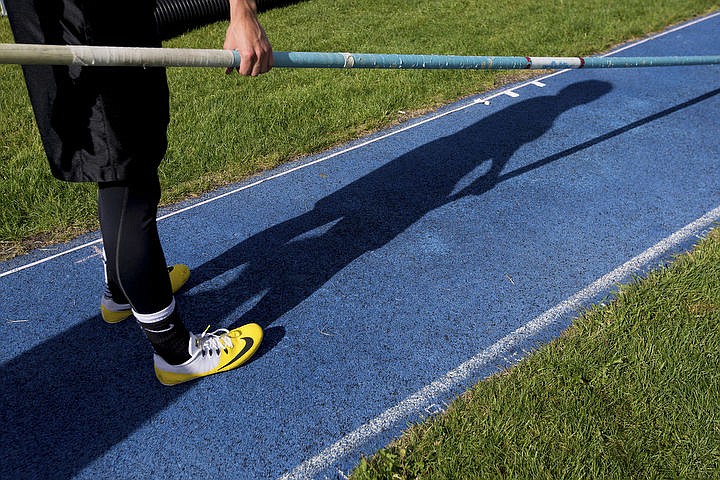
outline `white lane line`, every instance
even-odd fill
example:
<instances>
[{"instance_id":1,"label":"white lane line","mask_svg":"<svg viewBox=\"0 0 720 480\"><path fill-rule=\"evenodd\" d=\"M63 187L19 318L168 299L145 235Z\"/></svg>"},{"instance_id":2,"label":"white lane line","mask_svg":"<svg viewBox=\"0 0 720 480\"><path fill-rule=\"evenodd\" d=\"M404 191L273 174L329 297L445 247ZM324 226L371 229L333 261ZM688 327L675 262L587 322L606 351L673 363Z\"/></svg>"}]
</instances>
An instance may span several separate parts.
<instances>
[{"instance_id":1,"label":"white lane line","mask_svg":"<svg viewBox=\"0 0 720 480\"><path fill-rule=\"evenodd\" d=\"M694 237L698 238L720 220L720 206L714 209L661 241L647 250L593 282L575 294L509 334L457 367L355 430L325 449L317 455L305 461L279 478L283 480L312 478L320 472L359 448L369 440L394 426L401 420L410 416L416 416L423 411L429 403L472 379L478 380L476 372L491 364L501 362L506 354L515 347L531 339L549 326L568 315L576 312L589 301L663 256L675 247L688 241Z\"/></svg>"},{"instance_id":2,"label":"white lane line","mask_svg":"<svg viewBox=\"0 0 720 480\"><path fill-rule=\"evenodd\" d=\"M12 269L2 273L0 273L0 278L16 273L21 271L44 263L82 249L86 248L90 246L95 245L102 243L102 239L99 239L83 244L44 258Z\"/></svg>"},{"instance_id":3,"label":"white lane line","mask_svg":"<svg viewBox=\"0 0 720 480\"><path fill-rule=\"evenodd\" d=\"M714 18L720 15L720 11L719 11L704 17L701 17L687 23L684 23L673 28L637 41L616 50L614 50L602 56L605 57L613 55L626 50L643 44L656 39L692 26Z\"/></svg>"},{"instance_id":4,"label":"white lane line","mask_svg":"<svg viewBox=\"0 0 720 480\"><path fill-rule=\"evenodd\" d=\"M446 116L459 112L479 104L489 104L489 101L502 95L517 96L515 91L532 85L536 86L544 80L573 70L567 69L554 72L481 98L447 111L443 112L407 126L338 151L312 161L267 177L189 206L158 217L158 221L163 220L213 202L264 183L287 175L294 172L328 160L364 147L434 121ZM643 39L603 55L603 57L612 55L697 24L716 17L720 15L720 11L715 13L678 26ZM50 256L12 269L5 272L0 273L0 278L14 274L24 270L47 262L87 247L98 244L103 241L99 239L69 249Z\"/></svg>"}]
</instances>

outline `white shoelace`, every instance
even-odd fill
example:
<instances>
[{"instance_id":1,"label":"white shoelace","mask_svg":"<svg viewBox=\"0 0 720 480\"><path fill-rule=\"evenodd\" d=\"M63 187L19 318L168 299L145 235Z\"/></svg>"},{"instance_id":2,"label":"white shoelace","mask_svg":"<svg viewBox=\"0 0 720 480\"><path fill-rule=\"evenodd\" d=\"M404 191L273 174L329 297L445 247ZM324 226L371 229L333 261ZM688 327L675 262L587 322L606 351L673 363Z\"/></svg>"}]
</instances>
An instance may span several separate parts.
<instances>
[{"instance_id":1,"label":"white shoelace","mask_svg":"<svg viewBox=\"0 0 720 480\"><path fill-rule=\"evenodd\" d=\"M212 332L208 332L210 327L208 326L205 331L195 337L195 343L197 348L202 350L203 355L209 354L212 355L213 351L219 355L221 350L223 350L227 353L229 348L233 347L232 341L228 334L229 334L229 330L225 329L218 329Z\"/></svg>"}]
</instances>

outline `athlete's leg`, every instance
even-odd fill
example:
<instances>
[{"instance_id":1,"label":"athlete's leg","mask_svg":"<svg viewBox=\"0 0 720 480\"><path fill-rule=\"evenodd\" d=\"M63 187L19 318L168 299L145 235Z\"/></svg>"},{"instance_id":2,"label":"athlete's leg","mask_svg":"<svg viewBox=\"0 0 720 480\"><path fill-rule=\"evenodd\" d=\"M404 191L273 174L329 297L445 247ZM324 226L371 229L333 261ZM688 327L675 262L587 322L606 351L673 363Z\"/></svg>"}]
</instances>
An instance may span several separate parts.
<instances>
[{"instance_id":1,"label":"athlete's leg","mask_svg":"<svg viewBox=\"0 0 720 480\"><path fill-rule=\"evenodd\" d=\"M99 185L99 208L107 261L108 276L113 289L132 305L133 312L144 333L151 343L156 353L154 360L156 376L163 384L173 385L201 377L231 370L247 362L258 349L263 336L261 327L256 324L248 324L230 331L222 329L197 335L187 332L176 309L157 230L155 218L159 196L159 186L156 177L135 182L114 182Z\"/></svg>"},{"instance_id":2,"label":"athlete's leg","mask_svg":"<svg viewBox=\"0 0 720 480\"><path fill-rule=\"evenodd\" d=\"M109 292L116 303L129 303L135 316L157 353L170 363L181 363L189 358L188 349L189 334L183 324L176 309L163 251L157 230L156 218L160 189L157 175L132 181L99 183L98 208L106 258L106 270Z\"/></svg>"}]
</instances>

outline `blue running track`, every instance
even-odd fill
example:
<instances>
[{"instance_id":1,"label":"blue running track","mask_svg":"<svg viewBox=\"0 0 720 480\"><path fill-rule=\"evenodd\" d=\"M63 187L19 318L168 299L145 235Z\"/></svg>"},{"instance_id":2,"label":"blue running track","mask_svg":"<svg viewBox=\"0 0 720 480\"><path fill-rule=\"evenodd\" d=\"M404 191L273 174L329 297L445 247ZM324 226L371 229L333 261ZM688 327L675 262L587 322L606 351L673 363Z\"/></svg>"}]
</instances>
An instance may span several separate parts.
<instances>
[{"instance_id":1,"label":"blue running track","mask_svg":"<svg viewBox=\"0 0 720 480\"><path fill-rule=\"evenodd\" d=\"M309 158L164 212L160 227L169 261L189 263L193 277L177 299L191 330L259 322L267 337L255 360L236 371L168 389L154 379L150 350L134 321L108 326L97 315L102 276L97 233L0 264L1 408L2 429L0 479L178 478L341 478L363 454L370 454L401 433L407 423L442 410L448 401L480 379L517 360L528 350L557 336L581 308L611 296L616 284L655 266L689 247L720 218L720 66L640 69L576 70L558 73L467 100L331 152ZM623 48L622 56L718 54L720 17L717 13Z\"/></svg>"}]
</instances>

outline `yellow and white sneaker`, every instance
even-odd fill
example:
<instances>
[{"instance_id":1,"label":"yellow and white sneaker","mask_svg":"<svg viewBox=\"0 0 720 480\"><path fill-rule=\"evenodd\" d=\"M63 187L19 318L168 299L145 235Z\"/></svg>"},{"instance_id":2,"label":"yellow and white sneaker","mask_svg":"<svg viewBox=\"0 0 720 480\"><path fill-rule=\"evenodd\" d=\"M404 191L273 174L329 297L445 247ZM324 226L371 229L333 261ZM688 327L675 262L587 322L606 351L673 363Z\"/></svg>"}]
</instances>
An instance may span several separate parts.
<instances>
[{"instance_id":1,"label":"yellow and white sneaker","mask_svg":"<svg viewBox=\"0 0 720 480\"><path fill-rule=\"evenodd\" d=\"M113 301L110 297L103 295L100 307L101 315L104 321L111 324L118 323L132 315L131 304L119 304ZM188 280L190 275L190 270L188 266L183 264L178 264L168 267L168 272L173 294L180 290Z\"/></svg>"},{"instance_id":2,"label":"yellow and white sneaker","mask_svg":"<svg viewBox=\"0 0 720 480\"><path fill-rule=\"evenodd\" d=\"M168 386L176 385L193 379L231 370L240 366L245 363L252 357L259 347L263 337L263 331L259 325L251 323L232 330L222 329L211 332L206 331L199 335L191 334L188 349L191 358L180 365L170 365L160 355L154 354L154 363L156 376L161 383Z\"/></svg>"}]
</instances>

